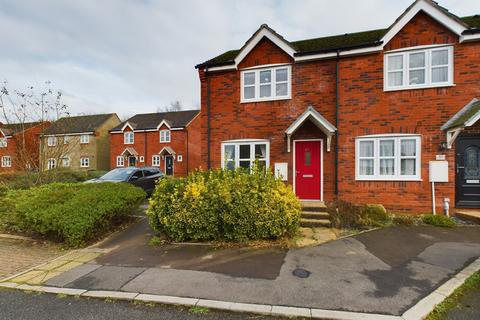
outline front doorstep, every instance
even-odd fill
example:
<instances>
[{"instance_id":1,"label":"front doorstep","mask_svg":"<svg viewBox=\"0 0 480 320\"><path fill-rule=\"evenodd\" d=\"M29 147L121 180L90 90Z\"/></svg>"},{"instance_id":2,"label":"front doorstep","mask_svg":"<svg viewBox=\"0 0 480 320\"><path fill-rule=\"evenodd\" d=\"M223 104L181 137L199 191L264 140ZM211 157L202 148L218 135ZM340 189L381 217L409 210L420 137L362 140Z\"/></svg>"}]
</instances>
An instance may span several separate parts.
<instances>
[{"instance_id":1,"label":"front doorstep","mask_svg":"<svg viewBox=\"0 0 480 320\"><path fill-rule=\"evenodd\" d=\"M472 209L456 208L455 211L456 216L460 217L461 218L475 223L480 224L480 209Z\"/></svg>"}]
</instances>

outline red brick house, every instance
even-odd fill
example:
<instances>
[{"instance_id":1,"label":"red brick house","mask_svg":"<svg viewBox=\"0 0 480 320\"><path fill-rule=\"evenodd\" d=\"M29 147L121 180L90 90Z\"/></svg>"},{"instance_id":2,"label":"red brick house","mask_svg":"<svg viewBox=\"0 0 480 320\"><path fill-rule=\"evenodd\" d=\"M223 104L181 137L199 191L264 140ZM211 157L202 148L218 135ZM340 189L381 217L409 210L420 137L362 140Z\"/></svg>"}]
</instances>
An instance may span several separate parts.
<instances>
[{"instance_id":1,"label":"red brick house","mask_svg":"<svg viewBox=\"0 0 480 320\"><path fill-rule=\"evenodd\" d=\"M30 122L28 123L0 124L0 172L8 172L30 170L34 170L39 168L39 137L42 131L52 124L49 122Z\"/></svg>"},{"instance_id":2,"label":"red brick house","mask_svg":"<svg viewBox=\"0 0 480 320\"><path fill-rule=\"evenodd\" d=\"M249 167L257 158L293 186L299 199L328 201L340 199L356 203L380 203L389 209L422 212L432 211L432 188L430 174L435 181L435 208L440 211L445 200L449 200L452 207L480 207L480 102L475 98L480 98L480 15L459 18L431 0L417 0L389 28L297 41L289 41L264 24L259 28L241 49L229 51L196 66L201 82L202 162L205 167Z\"/></svg>"},{"instance_id":3,"label":"red brick house","mask_svg":"<svg viewBox=\"0 0 480 320\"><path fill-rule=\"evenodd\" d=\"M111 147L110 158L111 168L134 166L158 166L167 175L184 176L191 170L200 167L200 119L198 110L144 114L138 114L123 122L110 131Z\"/></svg>"}]
</instances>

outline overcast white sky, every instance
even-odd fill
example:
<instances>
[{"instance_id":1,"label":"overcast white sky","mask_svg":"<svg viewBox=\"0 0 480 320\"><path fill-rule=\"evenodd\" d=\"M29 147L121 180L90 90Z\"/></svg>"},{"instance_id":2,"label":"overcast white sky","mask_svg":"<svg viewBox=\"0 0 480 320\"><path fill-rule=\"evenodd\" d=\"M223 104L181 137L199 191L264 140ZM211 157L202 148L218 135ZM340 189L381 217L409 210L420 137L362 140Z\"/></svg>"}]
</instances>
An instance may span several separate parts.
<instances>
[{"instance_id":1,"label":"overcast white sky","mask_svg":"<svg viewBox=\"0 0 480 320\"><path fill-rule=\"evenodd\" d=\"M266 23L289 40L293 40L388 27L414 0L289 0L176 0L172 1L128 0L57 0L0 0L0 80L8 80L10 87L21 89L30 85L41 86L47 80L52 81L52 87L62 91L73 114L82 113L116 112L122 116L156 111L158 107L164 106L175 100L180 100L185 109L199 108L199 80L194 66L227 50L239 48L262 23ZM439 0L440 4L459 16L480 13L478 0Z\"/></svg>"}]
</instances>

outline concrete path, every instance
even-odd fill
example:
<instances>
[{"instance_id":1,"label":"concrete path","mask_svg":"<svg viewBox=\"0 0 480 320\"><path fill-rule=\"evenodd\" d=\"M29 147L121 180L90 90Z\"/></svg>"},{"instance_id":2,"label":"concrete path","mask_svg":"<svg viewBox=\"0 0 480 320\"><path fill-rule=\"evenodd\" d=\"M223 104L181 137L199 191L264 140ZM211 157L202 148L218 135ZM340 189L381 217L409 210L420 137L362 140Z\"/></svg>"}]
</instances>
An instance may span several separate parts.
<instances>
[{"instance_id":1,"label":"concrete path","mask_svg":"<svg viewBox=\"0 0 480 320\"><path fill-rule=\"evenodd\" d=\"M395 315L400 315L459 271L480 256L480 227L462 227L451 229L428 227L397 227L384 229L334 241L320 246L286 251L279 249L229 249L219 250L206 246L193 246L171 245L160 247L152 247L147 244L150 237L145 220L100 245L99 249L111 251L95 260L48 280L45 285L81 289L112 290L237 302L314 308Z\"/></svg>"}]
</instances>

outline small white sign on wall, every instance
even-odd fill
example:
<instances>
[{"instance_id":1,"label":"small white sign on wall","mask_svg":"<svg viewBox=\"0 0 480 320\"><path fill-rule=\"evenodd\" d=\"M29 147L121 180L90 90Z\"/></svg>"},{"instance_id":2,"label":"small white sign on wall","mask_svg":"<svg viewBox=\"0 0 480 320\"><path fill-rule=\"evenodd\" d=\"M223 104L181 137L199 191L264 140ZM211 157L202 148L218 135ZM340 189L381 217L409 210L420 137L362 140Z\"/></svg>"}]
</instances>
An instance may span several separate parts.
<instances>
[{"instance_id":1,"label":"small white sign on wall","mask_svg":"<svg viewBox=\"0 0 480 320\"><path fill-rule=\"evenodd\" d=\"M288 163L275 163L274 166L275 177L280 179L283 181L287 181L288 179Z\"/></svg>"},{"instance_id":2,"label":"small white sign on wall","mask_svg":"<svg viewBox=\"0 0 480 320\"><path fill-rule=\"evenodd\" d=\"M429 178L430 182L448 182L448 161L430 161L429 164Z\"/></svg>"}]
</instances>

